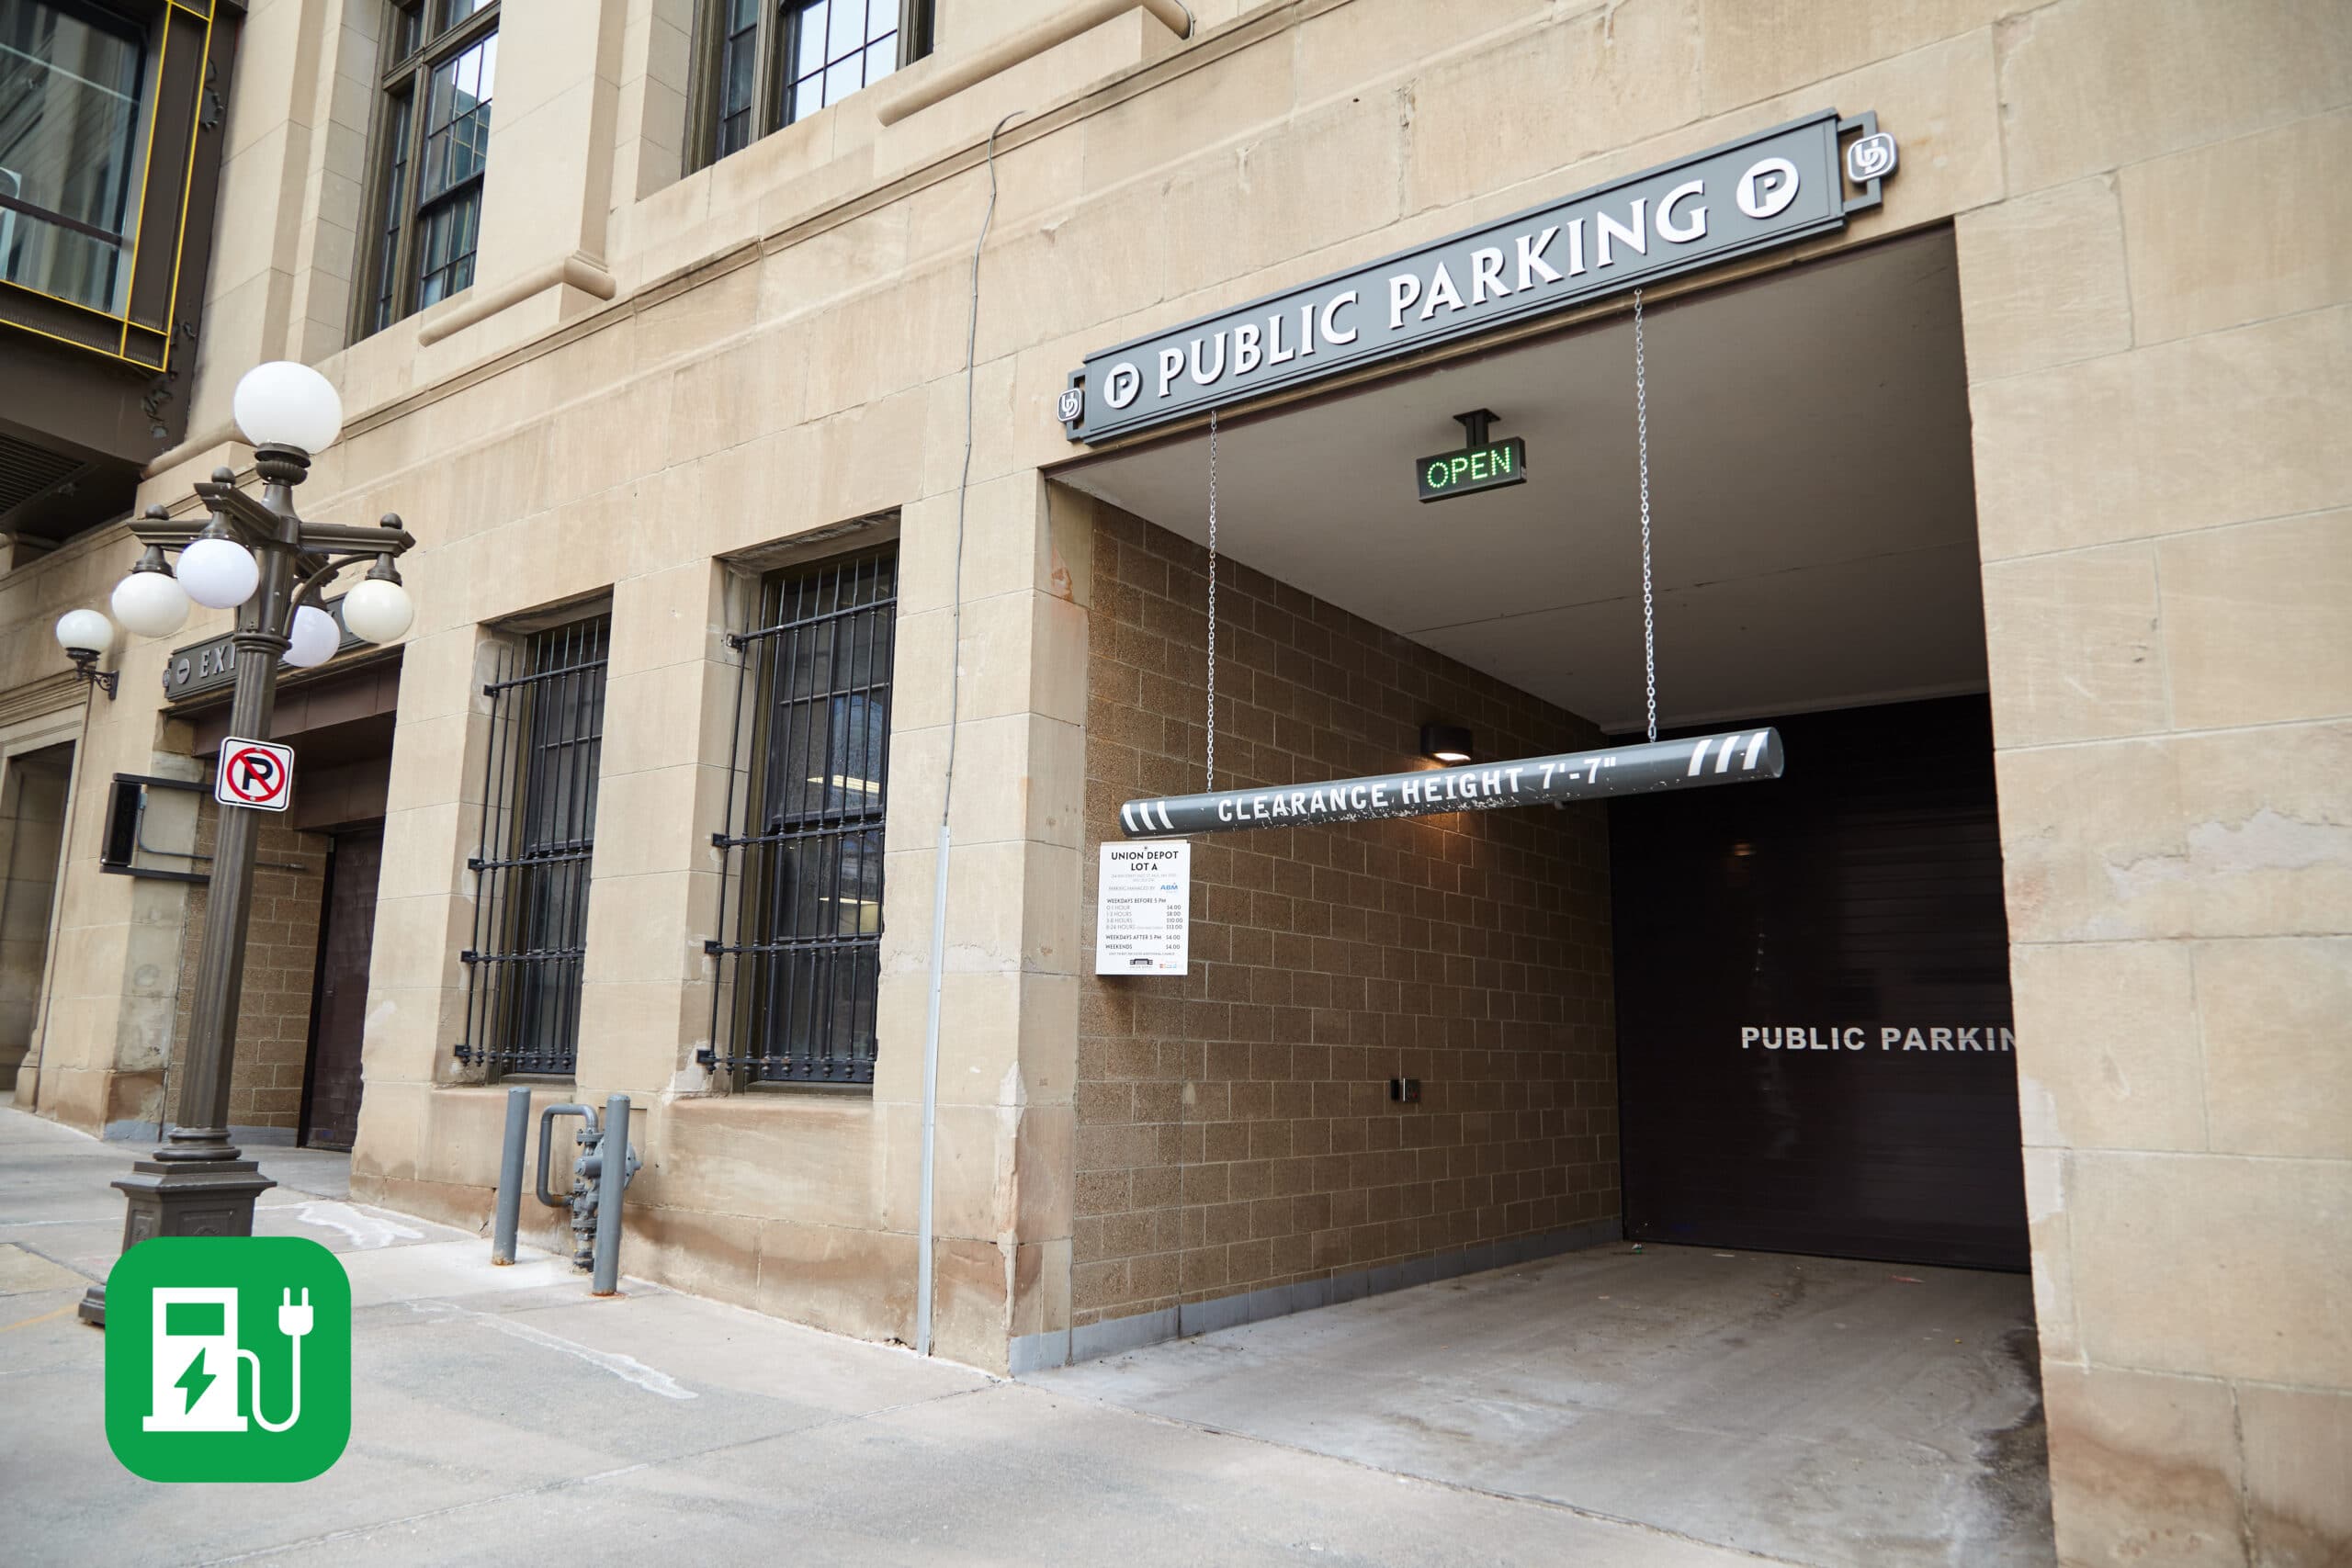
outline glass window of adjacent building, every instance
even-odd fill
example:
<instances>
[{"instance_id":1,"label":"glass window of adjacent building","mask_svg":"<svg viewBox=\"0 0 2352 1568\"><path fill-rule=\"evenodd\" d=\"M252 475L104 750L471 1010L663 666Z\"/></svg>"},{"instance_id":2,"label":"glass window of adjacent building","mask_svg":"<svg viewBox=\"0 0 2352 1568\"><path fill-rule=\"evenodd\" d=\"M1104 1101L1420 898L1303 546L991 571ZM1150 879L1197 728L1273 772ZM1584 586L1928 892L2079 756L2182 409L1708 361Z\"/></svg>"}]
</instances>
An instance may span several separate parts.
<instances>
[{"instance_id":1,"label":"glass window of adjacent building","mask_svg":"<svg viewBox=\"0 0 2352 1568\"><path fill-rule=\"evenodd\" d=\"M726 1048L705 1058L753 1082L870 1086L875 1070L896 593L896 548L775 572L763 582L757 626L731 639L742 654L738 697L752 722L741 731L728 830L718 836L731 878L721 934L708 946L722 961L715 1033Z\"/></svg>"},{"instance_id":2,"label":"glass window of adjacent building","mask_svg":"<svg viewBox=\"0 0 2352 1568\"><path fill-rule=\"evenodd\" d=\"M887 76L930 51L933 0L704 0L700 27L701 44L694 100L695 143L702 162L722 158L774 130L796 122Z\"/></svg>"},{"instance_id":3,"label":"glass window of adjacent building","mask_svg":"<svg viewBox=\"0 0 2352 1568\"><path fill-rule=\"evenodd\" d=\"M498 7L494 0L390 0L380 48L382 102L377 123L375 186L368 203L368 260L362 270L358 333L363 336L471 286L480 232L496 65Z\"/></svg>"},{"instance_id":4,"label":"glass window of adjacent building","mask_svg":"<svg viewBox=\"0 0 2352 1568\"><path fill-rule=\"evenodd\" d=\"M150 66L146 25L80 0L0 0L0 277L72 303L118 315L125 309L144 171Z\"/></svg>"}]
</instances>

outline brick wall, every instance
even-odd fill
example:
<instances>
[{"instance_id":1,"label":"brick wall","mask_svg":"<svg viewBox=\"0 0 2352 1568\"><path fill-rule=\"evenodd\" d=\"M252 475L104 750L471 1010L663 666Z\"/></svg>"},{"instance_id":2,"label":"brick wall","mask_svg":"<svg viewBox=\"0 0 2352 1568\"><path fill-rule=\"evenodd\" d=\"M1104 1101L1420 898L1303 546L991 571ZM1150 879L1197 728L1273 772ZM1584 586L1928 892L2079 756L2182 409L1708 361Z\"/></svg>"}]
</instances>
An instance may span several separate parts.
<instances>
[{"instance_id":1,"label":"brick wall","mask_svg":"<svg viewBox=\"0 0 2352 1568\"><path fill-rule=\"evenodd\" d=\"M228 1118L233 1126L299 1130L329 837L294 830L280 816L265 816L259 834L245 970ZM209 890L191 886L181 957L180 983L166 1111L175 1116ZM200 809L195 849L200 855L213 852L220 808L207 797Z\"/></svg>"},{"instance_id":2,"label":"brick wall","mask_svg":"<svg viewBox=\"0 0 2352 1568\"><path fill-rule=\"evenodd\" d=\"M1611 1218L1620 1212L1606 821L1598 807L1482 812L1338 827L1210 835L1195 840L1191 970L1184 978L1085 978L1080 1018L1073 1321L1078 1325ZM1470 725L1481 756L1544 754L1597 741L1589 724L1228 560L1219 565L1218 783L1227 787L1365 774L1412 767L1419 723L1440 717ZM1104 507L1095 525L1091 630L1084 953L1091 953L1096 844L1116 836L1120 801L1204 787L1206 553L1172 534ZM1389 1103L1385 1080L1397 1075L1423 1080L1420 1104Z\"/></svg>"}]
</instances>

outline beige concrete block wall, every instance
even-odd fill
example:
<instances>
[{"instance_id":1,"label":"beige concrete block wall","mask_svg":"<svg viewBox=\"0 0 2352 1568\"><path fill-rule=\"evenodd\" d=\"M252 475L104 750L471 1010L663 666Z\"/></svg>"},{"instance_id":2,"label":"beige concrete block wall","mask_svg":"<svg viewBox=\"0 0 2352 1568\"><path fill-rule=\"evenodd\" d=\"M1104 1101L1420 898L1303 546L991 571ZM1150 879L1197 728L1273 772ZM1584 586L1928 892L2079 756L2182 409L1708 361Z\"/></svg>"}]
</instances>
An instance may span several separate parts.
<instances>
[{"instance_id":1,"label":"beige concrete block wall","mask_svg":"<svg viewBox=\"0 0 2352 1568\"><path fill-rule=\"evenodd\" d=\"M1084 976L1080 984L1073 1326L1614 1220L1620 1213L1606 813L1586 807L1213 835L1193 843L1192 970L1182 979ZM1468 724L1483 756L1545 755L1600 743L1590 725L1228 559L1218 576L1218 787L1385 773L1412 765L1421 720ZM1122 801L1204 787L1207 553L1165 530L1104 506L1095 529L1089 662L1084 946L1091 950L1095 845L1116 839ZM1419 1104L1390 1103L1385 1081L1397 1075L1423 1081Z\"/></svg>"},{"instance_id":2,"label":"beige concrete block wall","mask_svg":"<svg viewBox=\"0 0 2352 1568\"><path fill-rule=\"evenodd\" d=\"M2352 402L2352 211L2336 172L2352 143L2352 17L2326 5L2067 2L1996 27L2007 201L1962 218L1959 231L2019 1042L2018 1058L2060 1553L2065 1562L2321 1563L2352 1556L2352 1521L2334 1477L2352 1473L2352 1336L2346 1218L2352 1211L2352 1056L2337 1002L2352 968L2352 478L2343 412Z\"/></svg>"},{"instance_id":3,"label":"beige concrete block wall","mask_svg":"<svg viewBox=\"0 0 2352 1568\"><path fill-rule=\"evenodd\" d=\"M274 815L264 818L256 838L256 863L228 1111L229 1126L272 1142L292 1143L299 1133L331 838L297 830ZM209 903L208 889L197 886L188 891L175 989L175 1028L165 1088L166 1111L176 1118L181 1071L191 1021L197 969ZM197 818L194 853L208 857L217 840L220 807L206 797Z\"/></svg>"}]
</instances>

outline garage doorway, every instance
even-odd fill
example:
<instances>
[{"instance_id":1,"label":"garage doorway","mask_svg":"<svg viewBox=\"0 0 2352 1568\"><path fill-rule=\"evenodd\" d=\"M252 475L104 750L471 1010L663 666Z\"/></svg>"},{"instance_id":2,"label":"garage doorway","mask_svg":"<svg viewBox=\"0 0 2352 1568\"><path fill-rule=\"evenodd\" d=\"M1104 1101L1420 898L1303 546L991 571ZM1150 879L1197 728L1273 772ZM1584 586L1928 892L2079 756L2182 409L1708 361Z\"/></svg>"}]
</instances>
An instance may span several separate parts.
<instances>
[{"instance_id":1,"label":"garage doorway","mask_svg":"<svg viewBox=\"0 0 2352 1568\"><path fill-rule=\"evenodd\" d=\"M1408 768L1424 722L1496 729L1522 695L1568 721L1637 739L1648 709L1639 507L1645 479L1653 514L1656 716L1666 737L1779 723L1789 761L1778 783L1577 808L1607 812L1615 1072L1571 1092L1609 1101L1610 1206L1633 1238L1928 1264L2022 1269L2027 1254L1963 345L1952 235L1927 231L1648 305L1645 326L1647 471L1637 468L1634 322L1623 311L1226 423L1218 434L1220 547L1249 624L1227 626L1232 679L1247 681L1250 658L1283 660L1277 680L1340 653L1278 640L1313 602L1386 630L1506 688L1463 712L1406 711L1441 688L1383 655L1271 721L1285 758L1330 758L1368 735L1392 737L1381 769ZM1194 545L1206 544L1208 433L1199 430L1072 463L1056 479ZM1455 445L1472 410L1524 444L1524 482L1429 502L1415 481L1418 456ZM1542 1224L1542 1217L1421 1225L1402 1255L1317 1246L1312 1254L1374 1271ZM1147 1247L1216 1230L1183 1215L1117 1227ZM1144 621L1146 636L1206 601L1195 581ZM1276 1264L1272 1275L1222 1273L1235 1287L1283 1290L1298 1281ZM1097 620L1119 614L1130 584L1108 586ZM1406 1029L1431 1039L1451 1021L1431 1014ZM1128 658L1125 631L1107 633L1106 659ZM1250 733L1231 731L1228 754L1252 758ZM1328 716L1329 745L1307 734L1309 714ZM1178 715L1193 705L1166 691L1152 705ZM1357 828L1351 853L1391 840ZM1447 1110L1446 1089L1431 1081L1422 1105ZM1218 1086L1204 1082L1188 1103L1219 1103ZM1466 1146L1447 1168L1486 1168Z\"/></svg>"},{"instance_id":2,"label":"garage doorway","mask_svg":"<svg viewBox=\"0 0 2352 1568\"><path fill-rule=\"evenodd\" d=\"M1935 230L1646 304L1657 722L1662 737L1778 726L1788 762L1779 782L1576 806L1200 837L1191 972L1170 979L1094 978L1082 997L1071 1356L1067 1377L1105 1398L1399 1469L1596 1509L1781 1558L1838 1564L2046 1562L2049 1532L2021 1179L1963 347L1952 235ZM1498 735L1639 736L1647 716L1633 321L1622 310L1227 422L1218 431L1221 671L1236 789L1412 769L1432 723L1483 762L1520 757ZM1079 459L1054 477L1094 500L1088 833L1118 838L1120 799L1200 789L1202 713L1209 435L1195 431ZM1461 414L1525 441L1523 483L1423 502L1415 459L1461 444Z\"/></svg>"},{"instance_id":3,"label":"garage doorway","mask_svg":"<svg viewBox=\"0 0 2352 1568\"><path fill-rule=\"evenodd\" d=\"M1777 724L1800 766L1771 786L1613 801L1610 806L1625 1228L1632 1240L2024 1270L2028 1258L2004 902L1987 704L1973 695L1787 717Z\"/></svg>"}]
</instances>

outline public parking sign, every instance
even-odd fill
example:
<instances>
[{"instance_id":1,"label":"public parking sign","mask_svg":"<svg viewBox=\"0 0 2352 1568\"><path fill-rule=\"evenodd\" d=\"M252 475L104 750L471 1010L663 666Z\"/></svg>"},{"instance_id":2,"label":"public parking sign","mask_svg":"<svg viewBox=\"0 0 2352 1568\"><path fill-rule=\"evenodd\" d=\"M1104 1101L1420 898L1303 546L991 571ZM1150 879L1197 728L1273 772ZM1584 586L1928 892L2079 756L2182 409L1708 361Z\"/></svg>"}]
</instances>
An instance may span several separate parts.
<instances>
[{"instance_id":1,"label":"public parking sign","mask_svg":"<svg viewBox=\"0 0 2352 1568\"><path fill-rule=\"evenodd\" d=\"M292 749L262 741L228 738L222 743L220 766L215 784L215 798L223 805L278 812L288 810L290 801L294 758Z\"/></svg>"}]
</instances>

